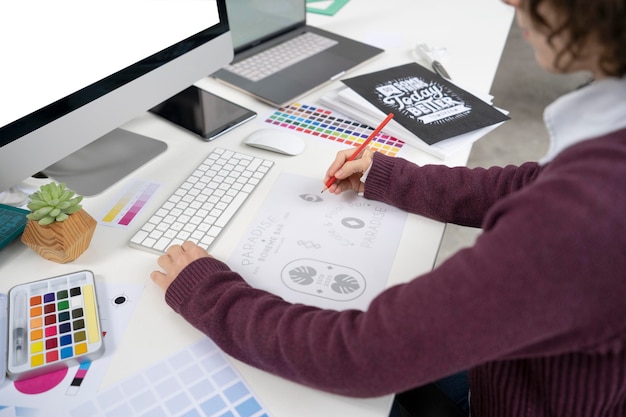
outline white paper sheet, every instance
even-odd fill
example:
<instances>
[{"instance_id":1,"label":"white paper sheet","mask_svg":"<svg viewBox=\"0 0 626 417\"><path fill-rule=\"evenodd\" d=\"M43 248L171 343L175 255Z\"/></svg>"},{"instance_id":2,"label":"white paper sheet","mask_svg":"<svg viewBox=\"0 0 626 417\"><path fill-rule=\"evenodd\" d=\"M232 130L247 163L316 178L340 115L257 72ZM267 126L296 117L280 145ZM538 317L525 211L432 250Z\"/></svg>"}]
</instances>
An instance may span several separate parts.
<instances>
[{"instance_id":1,"label":"white paper sheet","mask_svg":"<svg viewBox=\"0 0 626 417\"><path fill-rule=\"evenodd\" d=\"M354 193L346 192L339 196L328 193L319 193L323 186L319 180L286 173L282 173L228 262L232 269L241 274L252 286L272 292L291 302L339 310L355 308L365 310L373 298L384 290L406 219L406 212L385 204L358 196Z\"/></svg>"}]
</instances>

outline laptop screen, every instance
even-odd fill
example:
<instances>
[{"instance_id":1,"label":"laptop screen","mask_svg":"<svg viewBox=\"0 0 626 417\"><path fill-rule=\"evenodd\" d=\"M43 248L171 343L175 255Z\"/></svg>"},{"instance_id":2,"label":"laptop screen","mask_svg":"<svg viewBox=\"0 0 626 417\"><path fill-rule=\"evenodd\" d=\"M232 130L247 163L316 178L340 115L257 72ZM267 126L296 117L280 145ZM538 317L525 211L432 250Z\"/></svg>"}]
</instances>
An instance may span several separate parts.
<instances>
[{"instance_id":1,"label":"laptop screen","mask_svg":"<svg viewBox=\"0 0 626 417\"><path fill-rule=\"evenodd\" d=\"M229 24L235 52L258 43L295 26L305 22L306 4L305 0L227 0L226 2Z\"/></svg>"}]
</instances>

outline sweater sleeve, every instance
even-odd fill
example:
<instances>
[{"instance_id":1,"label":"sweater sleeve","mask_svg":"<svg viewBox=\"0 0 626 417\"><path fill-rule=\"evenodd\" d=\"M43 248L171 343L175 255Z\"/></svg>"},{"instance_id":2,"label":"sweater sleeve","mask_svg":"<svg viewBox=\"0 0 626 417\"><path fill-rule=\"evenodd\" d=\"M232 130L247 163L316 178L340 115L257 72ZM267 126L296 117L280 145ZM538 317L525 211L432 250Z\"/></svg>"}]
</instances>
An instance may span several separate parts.
<instances>
[{"instance_id":1,"label":"sweater sleeve","mask_svg":"<svg viewBox=\"0 0 626 417\"><path fill-rule=\"evenodd\" d=\"M626 268L626 221L622 213L626 203L623 192L624 164L610 163L614 152L606 152L608 161L589 167L582 163L557 168L557 162L527 189L511 192L511 185L503 185L505 198L495 204L493 196L483 190L470 194L483 195L491 208L484 218L484 232L472 247L460 251L438 268L407 283L388 288L374 299L366 311L348 310L339 312L286 302L276 295L250 287L243 278L215 258L203 258L186 267L166 291L166 302L190 323L206 334L228 354L255 367L308 386L346 396L371 397L404 391L453 373L492 361L558 355L595 349L625 335L626 287L623 272ZM412 201L428 193L422 190L409 199L402 196L402 188L394 184L386 194L389 201L404 202L420 213L439 203ZM453 176L478 175L484 181L484 172L454 170ZM443 204L443 209L457 219L467 209L450 209ZM462 180L482 190L481 181L471 178ZM405 165L399 162L385 164L393 172ZM415 179L430 169L412 171L409 175ZM500 171L495 179L519 174ZM435 179L433 188L444 187L445 181ZM451 189L463 188L453 184Z\"/></svg>"},{"instance_id":2,"label":"sweater sleeve","mask_svg":"<svg viewBox=\"0 0 626 417\"><path fill-rule=\"evenodd\" d=\"M376 153L365 184L365 197L385 202L413 213L420 214L439 221L474 227L480 227L486 213L495 202L534 181L542 168L536 163L527 163L519 167L514 166L470 169L465 167L456 167L452 168L442 165L428 165L420 167L401 158L395 158Z\"/></svg>"}]
</instances>

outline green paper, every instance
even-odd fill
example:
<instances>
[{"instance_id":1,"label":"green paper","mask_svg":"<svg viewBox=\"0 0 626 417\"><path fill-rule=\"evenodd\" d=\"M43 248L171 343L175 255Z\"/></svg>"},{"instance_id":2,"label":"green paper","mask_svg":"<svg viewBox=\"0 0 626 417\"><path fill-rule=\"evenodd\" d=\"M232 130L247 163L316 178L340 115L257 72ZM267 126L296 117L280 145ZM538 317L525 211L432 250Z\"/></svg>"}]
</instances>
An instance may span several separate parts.
<instances>
[{"instance_id":1,"label":"green paper","mask_svg":"<svg viewBox=\"0 0 626 417\"><path fill-rule=\"evenodd\" d=\"M325 15L332 16L338 12L343 6L347 4L349 0L334 0L334 2L326 8L322 9L311 6L307 6L307 12L321 14ZM307 3L314 3L322 1L327 1L325 0L307 0Z\"/></svg>"}]
</instances>

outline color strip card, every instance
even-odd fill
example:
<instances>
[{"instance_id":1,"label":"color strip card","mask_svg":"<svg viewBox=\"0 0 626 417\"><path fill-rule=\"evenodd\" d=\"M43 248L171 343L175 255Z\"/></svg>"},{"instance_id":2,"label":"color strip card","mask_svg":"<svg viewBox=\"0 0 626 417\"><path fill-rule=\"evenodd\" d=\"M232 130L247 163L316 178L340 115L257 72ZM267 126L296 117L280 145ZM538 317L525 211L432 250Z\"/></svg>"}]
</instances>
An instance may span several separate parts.
<instances>
[{"instance_id":1,"label":"color strip card","mask_svg":"<svg viewBox=\"0 0 626 417\"><path fill-rule=\"evenodd\" d=\"M217 346L210 339L206 338L188 348L183 350L116 385L100 393L93 399L71 410L69 417L148 416L215 417L269 417L268 413L236 370Z\"/></svg>"},{"instance_id":2,"label":"color strip card","mask_svg":"<svg viewBox=\"0 0 626 417\"><path fill-rule=\"evenodd\" d=\"M270 125L292 130L337 143L349 145L356 147L363 143L374 130L372 127L350 119L343 115L334 111L317 106L295 103L276 110L266 118L264 122ZM377 151L390 156L396 156L404 146L404 142L382 132L370 142L370 147Z\"/></svg>"},{"instance_id":3,"label":"color strip card","mask_svg":"<svg viewBox=\"0 0 626 417\"><path fill-rule=\"evenodd\" d=\"M161 185L160 184L144 180L134 179L128 184L116 198L116 200L105 210L105 214L100 218L99 223L105 226L127 228L145 206Z\"/></svg>"}]
</instances>

